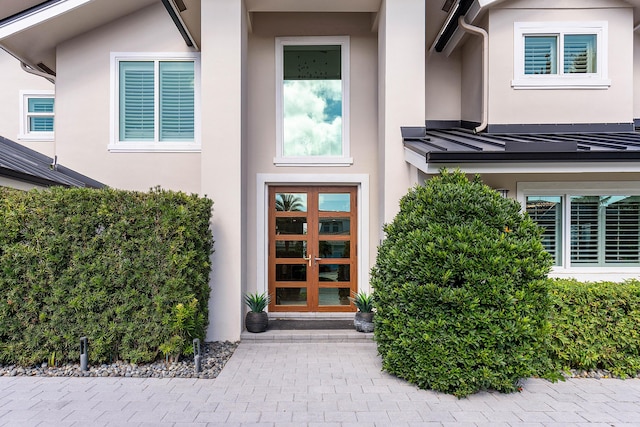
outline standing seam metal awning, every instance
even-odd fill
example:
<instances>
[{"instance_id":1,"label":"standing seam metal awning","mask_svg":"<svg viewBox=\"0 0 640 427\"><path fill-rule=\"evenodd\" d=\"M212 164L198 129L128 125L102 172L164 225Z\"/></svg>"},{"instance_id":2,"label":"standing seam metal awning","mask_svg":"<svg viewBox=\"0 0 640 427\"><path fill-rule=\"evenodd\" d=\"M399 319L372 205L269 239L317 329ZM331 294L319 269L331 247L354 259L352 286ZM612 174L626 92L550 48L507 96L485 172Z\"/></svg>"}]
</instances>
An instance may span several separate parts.
<instances>
[{"instance_id":1,"label":"standing seam metal awning","mask_svg":"<svg viewBox=\"0 0 640 427\"><path fill-rule=\"evenodd\" d=\"M465 129L427 130L423 128L402 128L406 160L426 173L432 173L438 168L458 165L482 164L486 167L493 166L506 172L545 172L545 165L549 165L548 169L557 172L560 164L573 165L566 168L568 172L604 171L608 168L617 172L640 172L640 132L602 133L559 133L537 134L477 134Z\"/></svg>"},{"instance_id":2,"label":"standing seam metal awning","mask_svg":"<svg viewBox=\"0 0 640 427\"><path fill-rule=\"evenodd\" d=\"M104 187L104 184L90 178L60 165L53 169L52 165L54 160L49 157L0 136L0 176L4 176L22 181L44 186L62 185L68 187L84 187L99 188Z\"/></svg>"}]
</instances>

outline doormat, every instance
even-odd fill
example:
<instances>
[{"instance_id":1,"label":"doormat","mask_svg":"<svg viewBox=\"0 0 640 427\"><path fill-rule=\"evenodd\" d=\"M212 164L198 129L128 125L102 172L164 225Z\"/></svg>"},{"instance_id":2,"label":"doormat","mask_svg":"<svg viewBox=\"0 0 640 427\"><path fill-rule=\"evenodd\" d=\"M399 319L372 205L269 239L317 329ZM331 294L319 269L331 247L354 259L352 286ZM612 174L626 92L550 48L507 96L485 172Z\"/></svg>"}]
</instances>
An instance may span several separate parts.
<instances>
[{"instance_id":1,"label":"doormat","mask_svg":"<svg viewBox=\"0 0 640 427\"><path fill-rule=\"evenodd\" d=\"M354 330L354 324L353 320L346 320L342 319L334 320L323 319L303 320L286 320L279 319L275 320L269 320L268 329L271 330L341 330L343 329Z\"/></svg>"}]
</instances>

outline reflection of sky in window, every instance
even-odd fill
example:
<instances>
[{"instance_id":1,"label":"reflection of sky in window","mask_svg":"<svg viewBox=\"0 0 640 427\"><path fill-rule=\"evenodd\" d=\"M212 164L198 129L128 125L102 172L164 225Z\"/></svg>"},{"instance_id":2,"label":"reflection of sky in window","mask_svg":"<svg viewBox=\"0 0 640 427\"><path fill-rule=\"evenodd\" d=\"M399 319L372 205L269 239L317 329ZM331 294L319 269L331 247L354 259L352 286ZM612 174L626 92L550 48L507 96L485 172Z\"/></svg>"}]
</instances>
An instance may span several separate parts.
<instances>
[{"instance_id":1,"label":"reflection of sky in window","mask_svg":"<svg viewBox=\"0 0 640 427\"><path fill-rule=\"evenodd\" d=\"M326 212L350 212L350 194L335 194L325 193L323 194L319 194L319 210Z\"/></svg>"},{"instance_id":2,"label":"reflection of sky in window","mask_svg":"<svg viewBox=\"0 0 640 427\"><path fill-rule=\"evenodd\" d=\"M342 156L342 82L338 80L285 80L284 85L283 105L284 109L283 154L287 156Z\"/></svg>"}]
</instances>

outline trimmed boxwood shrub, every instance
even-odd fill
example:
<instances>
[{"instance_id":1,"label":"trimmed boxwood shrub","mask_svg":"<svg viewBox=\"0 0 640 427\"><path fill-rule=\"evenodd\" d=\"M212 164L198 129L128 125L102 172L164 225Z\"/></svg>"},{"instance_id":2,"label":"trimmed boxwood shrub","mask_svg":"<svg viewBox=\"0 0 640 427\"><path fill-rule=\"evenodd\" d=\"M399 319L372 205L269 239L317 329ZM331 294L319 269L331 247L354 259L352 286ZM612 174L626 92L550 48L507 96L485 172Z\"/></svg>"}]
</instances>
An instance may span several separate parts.
<instances>
[{"instance_id":1,"label":"trimmed boxwood shrub","mask_svg":"<svg viewBox=\"0 0 640 427\"><path fill-rule=\"evenodd\" d=\"M210 257L213 242L209 226L212 204L211 200L193 195L156 189L147 193L112 190L72 189L54 188L43 191L24 192L0 188L0 363L32 364L54 359L61 362L78 360L79 337L89 337L89 362L106 362L121 359L137 362L151 361L157 357L161 346L171 353L188 352L193 337L203 338L208 316Z\"/></svg>"},{"instance_id":2,"label":"trimmed boxwood shrub","mask_svg":"<svg viewBox=\"0 0 640 427\"><path fill-rule=\"evenodd\" d=\"M385 225L386 238L379 248L376 264L372 271L372 284L375 290L375 337L385 370L418 386L463 396L485 388L508 392L518 389L518 381L548 367L546 344L549 328L546 318L549 305L546 276L552 261L541 244L539 227L521 210L517 201L504 198L477 179L469 181L463 173L442 171L440 175L413 189L401 199L399 212L391 224Z\"/></svg>"},{"instance_id":3,"label":"trimmed boxwood shrub","mask_svg":"<svg viewBox=\"0 0 640 427\"><path fill-rule=\"evenodd\" d=\"M574 280L556 279L551 281L550 290L552 304L550 320L551 324L551 341L552 355L562 368L583 370L604 369L619 377L636 376L640 370L640 280L630 280L622 283L604 282L587 283Z\"/></svg>"}]
</instances>

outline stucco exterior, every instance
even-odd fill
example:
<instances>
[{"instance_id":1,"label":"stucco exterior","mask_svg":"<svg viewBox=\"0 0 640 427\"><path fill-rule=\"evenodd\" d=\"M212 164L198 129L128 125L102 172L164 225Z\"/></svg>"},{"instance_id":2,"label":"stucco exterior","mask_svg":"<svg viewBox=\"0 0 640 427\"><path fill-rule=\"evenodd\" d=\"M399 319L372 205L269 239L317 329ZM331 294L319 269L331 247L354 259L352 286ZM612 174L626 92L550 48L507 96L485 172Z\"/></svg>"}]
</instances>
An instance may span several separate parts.
<instances>
[{"instance_id":1,"label":"stucco exterior","mask_svg":"<svg viewBox=\"0 0 640 427\"><path fill-rule=\"evenodd\" d=\"M489 124L510 124L514 123L535 124L572 123L631 123L633 119L633 55L633 8L623 3L604 1L586 3L582 1L526 1L506 2L489 12L490 56L490 78L491 96L489 102ZM607 64L610 87L602 89L514 89L511 84L514 77L514 23L525 21L534 22L603 21L608 22Z\"/></svg>"},{"instance_id":2,"label":"stucco exterior","mask_svg":"<svg viewBox=\"0 0 640 427\"><path fill-rule=\"evenodd\" d=\"M155 4L110 24L101 27L62 43L57 49L56 112L56 149L59 162L115 188L145 191L154 186L181 189L186 192L200 193L200 153L115 153L107 150L112 137L113 91L111 80L111 52L188 52L192 50L187 47L161 4Z\"/></svg>"},{"instance_id":3,"label":"stucco exterior","mask_svg":"<svg viewBox=\"0 0 640 427\"><path fill-rule=\"evenodd\" d=\"M17 141L26 146L50 157L54 157L55 145L54 140L22 139L20 124L24 121L24 109L21 103L21 99L25 93L33 93L54 92L54 86L51 82L41 77L29 74L21 69L20 62L0 48L0 68L2 76L0 80L0 93L2 101L0 103L0 135L12 140Z\"/></svg>"},{"instance_id":4,"label":"stucco exterior","mask_svg":"<svg viewBox=\"0 0 640 427\"><path fill-rule=\"evenodd\" d=\"M392 220L407 189L429 177L407 159L400 128L439 122L439 126L477 124L483 120L482 38L455 30L450 47L439 53L433 47L448 22L441 3L422 0L310 0L306 2L279 0L246 0L186 1L187 9L181 18L192 39L182 34L160 1L145 0L144 6L125 14L132 4L118 1L121 16L69 36L52 47L44 44L45 60L55 57L56 85L56 153L59 162L110 186L143 191L155 186L206 195L214 201L212 226L215 242L211 279L210 322L207 340L238 340L243 327L242 293L267 291L268 187L278 185L357 186L358 218L358 290L370 290L368 279L384 224ZM474 3L468 13L471 23L489 33L488 125L609 124L630 124L640 116L639 88L640 42L633 25L640 20L637 2L597 0L508 0ZM336 163L284 164L277 160L279 97L277 39L281 37L340 37L348 40L348 120L349 159ZM117 53L192 55L199 57L200 84L196 98L198 150L114 150L115 95L113 57ZM606 87L572 88L522 88L515 84L515 25L520 22L595 22L606 22ZM509 197L518 198L526 183L584 183L621 182L640 193L640 172L633 164L620 163L621 172L584 163L564 172L561 164L537 164L535 171L526 164L461 164L452 164L472 174L478 171L489 186L509 190ZM47 29L69 23L74 12L79 18L107 0L97 0L80 12L71 11L25 30L30 41L37 39L39 25ZM0 41L17 49L24 43L18 30ZM25 83L12 74L12 83L1 82L3 92ZM14 134L13 124L0 128L0 133ZM33 80L47 87L45 79ZM55 34L63 39L63 28Z\"/></svg>"}]
</instances>

